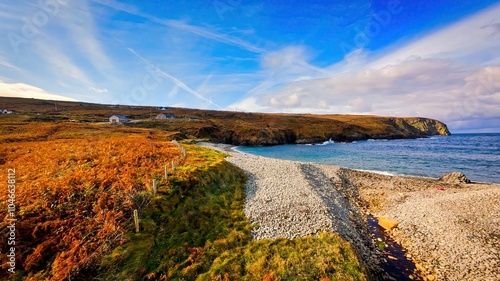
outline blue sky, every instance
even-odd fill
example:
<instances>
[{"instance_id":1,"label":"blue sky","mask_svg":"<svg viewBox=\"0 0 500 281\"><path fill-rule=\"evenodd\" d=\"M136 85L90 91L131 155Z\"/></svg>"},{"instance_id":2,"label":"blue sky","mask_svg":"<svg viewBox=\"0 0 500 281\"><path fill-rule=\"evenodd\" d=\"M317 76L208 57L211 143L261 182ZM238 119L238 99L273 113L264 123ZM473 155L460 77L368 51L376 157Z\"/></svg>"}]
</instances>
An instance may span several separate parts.
<instances>
[{"instance_id":1,"label":"blue sky","mask_svg":"<svg viewBox=\"0 0 500 281\"><path fill-rule=\"evenodd\" d=\"M243 111L303 113L364 114L431 117L446 122L453 132L500 132L500 1L419 1L401 0L379 1L248 1L236 0L180 1L51 0L29 1L0 1L0 30L3 39L0 43L0 95L69 100L114 104L158 105Z\"/></svg>"}]
</instances>

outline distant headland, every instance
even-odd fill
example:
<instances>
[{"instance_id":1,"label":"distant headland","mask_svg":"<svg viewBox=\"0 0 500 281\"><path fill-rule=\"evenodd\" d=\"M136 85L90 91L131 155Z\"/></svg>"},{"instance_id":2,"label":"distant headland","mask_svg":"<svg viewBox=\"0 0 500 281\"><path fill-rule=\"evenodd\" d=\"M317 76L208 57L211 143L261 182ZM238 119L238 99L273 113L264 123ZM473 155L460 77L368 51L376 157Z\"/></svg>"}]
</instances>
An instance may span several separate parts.
<instances>
[{"instance_id":1,"label":"distant headland","mask_svg":"<svg viewBox=\"0 0 500 281\"><path fill-rule=\"evenodd\" d=\"M371 139L396 139L419 138L440 135L450 135L447 125L437 120L419 117L385 117L366 115L352 115L280 114L236 112L207 110L167 107L163 105L152 106L109 105L78 102L54 101L19 98L0 97L0 103L6 109L13 112L2 118L12 122L38 122L109 123L113 114L126 118L127 122L121 125L142 128L157 128L175 133L175 139L201 139L219 143L250 146L264 146L284 144L310 144L319 143L329 140L344 142Z\"/></svg>"}]
</instances>

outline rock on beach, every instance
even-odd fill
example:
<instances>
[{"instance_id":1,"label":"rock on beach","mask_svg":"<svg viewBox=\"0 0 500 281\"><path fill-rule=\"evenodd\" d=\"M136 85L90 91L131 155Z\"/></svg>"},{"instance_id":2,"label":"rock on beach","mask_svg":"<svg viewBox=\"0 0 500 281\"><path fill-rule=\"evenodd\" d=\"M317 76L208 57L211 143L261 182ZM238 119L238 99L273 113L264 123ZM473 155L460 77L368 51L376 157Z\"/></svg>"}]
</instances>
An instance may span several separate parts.
<instances>
[{"instance_id":1,"label":"rock on beach","mask_svg":"<svg viewBox=\"0 0 500 281\"><path fill-rule=\"evenodd\" d=\"M467 184L472 182L462 173L460 172L451 172L443 175L438 179L441 181L443 181L447 183L456 184L460 184L464 183Z\"/></svg>"}]
</instances>

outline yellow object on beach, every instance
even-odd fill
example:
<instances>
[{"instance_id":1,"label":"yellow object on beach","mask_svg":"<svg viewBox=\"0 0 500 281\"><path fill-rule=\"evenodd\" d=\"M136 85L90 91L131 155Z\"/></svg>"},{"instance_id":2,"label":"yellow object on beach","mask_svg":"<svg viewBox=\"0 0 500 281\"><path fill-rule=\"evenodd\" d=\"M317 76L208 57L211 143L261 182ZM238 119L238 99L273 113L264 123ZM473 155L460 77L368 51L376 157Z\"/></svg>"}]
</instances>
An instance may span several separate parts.
<instances>
[{"instance_id":1,"label":"yellow object on beach","mask_svg":"<svg viewBox=\"0 0 500 281\"><path fill-rule=\"evenodd\" d=\"M389 231L398 226L399 222L398 221L394 219L388 218L381 216L383 217L379 217L378 222L378 224L384 228L384 229L389 230Z\"/></svg>"}]
</instances>

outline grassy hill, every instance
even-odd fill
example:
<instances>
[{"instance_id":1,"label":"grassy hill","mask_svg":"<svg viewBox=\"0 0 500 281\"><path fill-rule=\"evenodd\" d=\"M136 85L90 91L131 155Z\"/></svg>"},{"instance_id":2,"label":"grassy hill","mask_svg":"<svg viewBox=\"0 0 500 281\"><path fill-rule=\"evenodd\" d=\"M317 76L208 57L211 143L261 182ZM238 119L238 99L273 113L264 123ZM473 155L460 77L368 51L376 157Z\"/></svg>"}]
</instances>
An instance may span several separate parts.
<instances>
[{"instance_id":1,"label":"grassy hill","mask_svg":"<svg viewBox=\"0 0 500 281\"><path fill-rule=\"evenodd\" d=\"M0 280L367 280L367 274L348 243L335 234L326 232L319 235L290 240L284 239L255 241L251 239L251 226L243 213L245 173L224 160L224 154L193 145L183 144L188 154L185 159L179 158L181 152L170 140L176 134L156 129L133 128L103 124L80 124L28 120L40 116L54 116L34 106L27 112L0 118L0 182L7 182L7 169L15 169L16 239L16 275L7 274L5 258L10 246L4 242L0 243L3 269L0 273ZM0 192L0 208L7 210L8 192ZM140 231L134 232L133 210L138 210ZM4 218L0 224L1 233L6 233L9 222ZM170 168L166 179L164 166L170 167L173 160L176 166L175 171ZM157 181L157 193L153 193L152 180Z\"/></svg>"},{"instance_id":2,"label":"grassy hill","mask_svg":"<svg viewBox=\"0 0 500 281\"><path fill-rule=\"evenodd\" d=\"M176 133L178 139L190 138L199 139L205 139L215 142L239 145L270 145L296 143L316 143L331 139L335 141L349 141L371 139L390 139L423 137L435 135L447 135L451 134L444 123L432 119L411 117L406 118L351 115L276 114L250 113L188 109L182 108L169 108L165 111L152 107L109 105L94 104L77 102L46 101L42 100L0 97L0 107L15 110L17 114L1 116L0 122L63 122L86 123L107 122L109 117L114 114L123 115L135 121L126 126L141 128L154 128ZM172 120L155 120L154 117L160 113L168 113L175 114L177 118ZM193 116L198 120L188 120Z\"/></svg>"}]
</instances>

